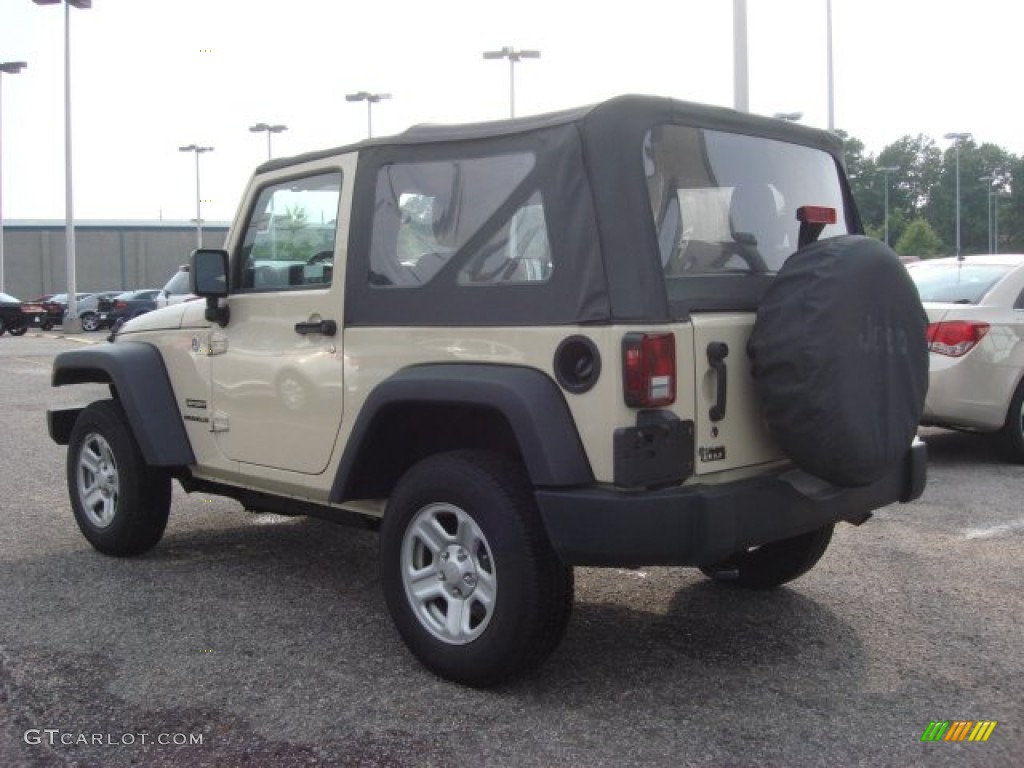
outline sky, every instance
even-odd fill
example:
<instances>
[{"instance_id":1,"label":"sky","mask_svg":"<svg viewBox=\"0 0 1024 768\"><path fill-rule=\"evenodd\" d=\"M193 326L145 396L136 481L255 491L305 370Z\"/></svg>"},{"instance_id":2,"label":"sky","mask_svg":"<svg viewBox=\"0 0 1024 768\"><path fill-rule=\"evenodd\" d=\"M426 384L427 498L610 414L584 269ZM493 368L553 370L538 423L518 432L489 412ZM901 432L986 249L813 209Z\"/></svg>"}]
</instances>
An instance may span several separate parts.
<instances>
[{"instance_id":1,"label":"sky","mask_svg":"<svg viewBox=\"0 0 1024 768\"><path fill-rule=\"evenodd\" d=\"M275 157L357 142L366 135L366 104L345 102L345 94L365 90L393 95L373 108L374 135L387 135L422 122L452 123L507 118L509 106L509 62L484 60L481 52L506 46L541 50L541 58L516 65L516 112L522 116L592 103L624 93L646 93L733 107L733 0L635 0L610 4L572 0L432 0L287 0L94 0L92 10L71 10L73 184L75 219L187 220L195 216L195 156L177 149L192 143L215 148L200 158L204 221L230 221L252 170L266 159L266 135L248 132L255 122L284 123L289 129L272 137ZM1011 0L832 0L836 124L877 152L903 135L928 134L945 148L944 133L970 130L978 143L992 143L1024 155L1024 103L1015 89L1021 68L1015 45L1024 26L1024 2ZM64 10L59 6L37 6L30 0L0 0L0 61L27 61L29 67L18 75L0 75L0 118L4 220L64 219ZM826 0L747 0L751 112L801 112L806 125L827 128Z\"/></svg>"}]
</instances>

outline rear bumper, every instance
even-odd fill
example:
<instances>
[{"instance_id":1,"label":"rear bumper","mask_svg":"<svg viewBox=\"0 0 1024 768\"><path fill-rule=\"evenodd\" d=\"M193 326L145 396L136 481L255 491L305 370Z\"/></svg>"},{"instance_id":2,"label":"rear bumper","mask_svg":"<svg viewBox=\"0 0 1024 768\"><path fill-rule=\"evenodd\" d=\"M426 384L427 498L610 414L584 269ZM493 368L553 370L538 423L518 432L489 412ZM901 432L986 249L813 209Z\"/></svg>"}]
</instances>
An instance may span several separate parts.
<instances>
[{"instance_id":1,"label":"rear bumper","mask_svg":"<svg viewBox=\"0 0 1024 768\"><path fill-rule=\"evenodd\" d=\"M841 520L860 525L872 511L895 502L908 502L920 497L926 484L927 448L917 439L898 468L871 485L855 488L840 488L793 468L773 475L720 485L691 485L658 491L623 491L609 488L539 489L536 494L543 521L556 552L566 565L625 566L656 565L705 565L717 562L740 550L795 536Z\"/></svg>"}]
</instances>

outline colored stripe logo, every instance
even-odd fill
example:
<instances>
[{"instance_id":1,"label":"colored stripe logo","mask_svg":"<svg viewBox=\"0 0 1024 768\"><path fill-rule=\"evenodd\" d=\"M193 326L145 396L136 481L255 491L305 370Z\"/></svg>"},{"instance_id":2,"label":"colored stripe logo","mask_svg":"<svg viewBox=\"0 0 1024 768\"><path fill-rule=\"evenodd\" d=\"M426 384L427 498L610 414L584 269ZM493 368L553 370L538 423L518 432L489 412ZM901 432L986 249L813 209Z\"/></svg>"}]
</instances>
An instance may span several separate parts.
<instances>
[{"instance_id":1,"label":"colored stripe logo","mask_svg":"<svg viewBox=\"0 0 1024 768\"><path fill-rule=\"evenodd\" d=\"M988 740L997 725L997 721L950 721L930 721L923 733L920 740L924 742L961 742L965 741L978 742L984 742Z\"/></svg>"}]
</instances>

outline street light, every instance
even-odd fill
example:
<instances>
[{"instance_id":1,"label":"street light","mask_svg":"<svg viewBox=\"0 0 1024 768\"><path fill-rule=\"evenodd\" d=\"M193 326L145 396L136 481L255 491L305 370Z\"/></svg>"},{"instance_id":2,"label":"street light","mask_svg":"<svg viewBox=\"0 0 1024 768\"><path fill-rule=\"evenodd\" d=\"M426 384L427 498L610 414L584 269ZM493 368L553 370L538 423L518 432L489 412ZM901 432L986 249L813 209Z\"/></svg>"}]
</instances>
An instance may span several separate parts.
<instances>
[{"instance_id":1,"label":"street light","mask_svg":"<svg viewBox=\"0 0 1024 768\"><path fill-rule=\"evenodd\" d=\"M884 173L884 241L887 246L889 243L889 174L900 170L899 167L891 166L877 167L877 171Z\"/></svg>"},{"instance_id":2,"label":"street light","mask_svg":"<svg viewBox=\"0 0 1024 768\"><path fill-rule=\"evenodd\" d=\"M280 133L287 130L287 126L282 124L271 125L266 123L261 122L249 127L250 132L258 133L261 132L266 132L267 138L267 157L268 161L272 158L271 135L274 133Z\"/></svg>"},{"instance_id":3,"label":"street light","mask_svg":"<svg viewBox=\"0 0 1024 768\"><path fill-rule=\"evenodd\" d=\"M995 252L993 248L993 232L992 209L992 202L994 185L998 178L993 170L992 173L979 177L978 181L987 184L987 218L988 240L988 253L991 254Z\"/></svg>"},{"instance_id":4,"label":"street light","mask_svg":"<svg viewBox=\"0 0 1024 768\"><path fill-rule=\"evenodd\" d=\"M999 189L994 192L993 197L993 218L994 222L993 237L993 245L992 254L998 254L999 242L999 201L1010 196L1005 190Z\"/></svg>"},{"instance_id":5,"label":"street light","mask_svg":"<svg viewBox=\"0 0 1024 768\"><path fill-rule=\"evenodd\" d=\"M510 46L505 46L500 50L483 52L483 58L487 60L492 60L506 58L509 60L510 68L510 117L515 118L515 64L523 59L538 59L542 56L540 50L517 50Z\"/></svg>"},{"instance_id":6,"label":"street light","mask_svg":"<svg viewBox=\"0 0 1024 768\"><path fill-rule=\"evenodd\" d=\"M734 108L741 112L749 112L749 77L748 54L747 7L746 0L733 0L733 52L734 74Z\"/></svg>"},{"instance_id":7,"label":"street light","mask_svg":"<svg viewBox=\"0 0 1024 768\"><path fill-rule=\"evenodd\" d=\"M195 158L196 198L196 217L197 239L197 248L203 248L202 231L201 204L200 169L199 158L202 153L213 151L214 147L201 146L194 144L179 147L179 151L184 152L195 152Z\"/></svg>"},{"instance_id":8,"label":"street light","mask_svg":"<svg viewBox=\"0 0 1024 768\"><path fill-rule=\"evenodd\" d=\"M827 0L826 9L826 36L827 58L827 97L828 119L828 131L835 131L834 87L833 44L833 33L832 0Z\"/></svg>"},{"instance_id":9,"label":"street light","mask_svg":"<svg viewBox=\"0 0 1024 768\"><path fill-rule=\"evenodd\" d=\"M961 248L960 183L960 167L959 162L961 142L972 139L972 134L969 132L949 132L944 135L945 139L953 141L954 145L956 161L956 255L958 259L962 259Z\"/></svg>"},{"instance_id":10,"label":"street light","mask_svg":"<svg viewBox=\"0 0 1024 768\"><path fill-rule=\"evenodd\" d=\"M3 74L17 74L28 65L24 62L19 61L17 62L0 62L0 293L5 292L4 271L4 235L2 205L2 183L3 179L2 170L2 86Z\"/></svg>"},{"instance_id":11,"label":"street light","mask_svg":"<svg viewBox=\"0 0 1024 768\"><path fill-rule=\"evenodd\" d=\"M349 102L354 102L367 101L367 118L368 138L372 138L372 105L383 100L388 100L392 98L391 94L383 93L370 93L366 91L362 91L345 95L345 99Z\"/></svg>"},{"instance_id":12,"label":"street light","mask_svg":"<svg viewBox=\"0 0 1024 768\"><path fill-rule=\"evenodd\" d=\"M86 10L92 7L92 0L32 0L37 5L50 5L64 3L65 7L64 52L64 89L65 111L65 194L66 216L66 260L68 304L63 326L64 333L77 333L81 331L81 325L77 311L76 286L75 233L73 207L72 160L70 45L70 8L74 7L81 10Z\"/></svg>"}]
</instances>

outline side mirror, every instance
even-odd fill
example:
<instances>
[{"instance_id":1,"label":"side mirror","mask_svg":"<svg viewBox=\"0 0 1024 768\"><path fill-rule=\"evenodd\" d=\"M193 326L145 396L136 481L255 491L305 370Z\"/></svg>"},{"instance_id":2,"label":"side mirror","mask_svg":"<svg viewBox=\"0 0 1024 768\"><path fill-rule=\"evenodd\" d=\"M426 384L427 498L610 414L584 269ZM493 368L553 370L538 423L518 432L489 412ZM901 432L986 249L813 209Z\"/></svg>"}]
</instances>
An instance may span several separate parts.
<instances>
[{"instance_id":1,"label":"side mirror","mask_svg":"<svg viewBox=\"0 0 1024 768\"><path fill-rule=\"evenodd\" d=\"M190 274L191 291L196 295L205 298L207 302L205 316L208 321L218 323L222 328L228 323L230 315L228 305L220 305L220 300L228 296L228 252L220 249L198 249L192 252Z\"/></svg>"}]
</instances>

